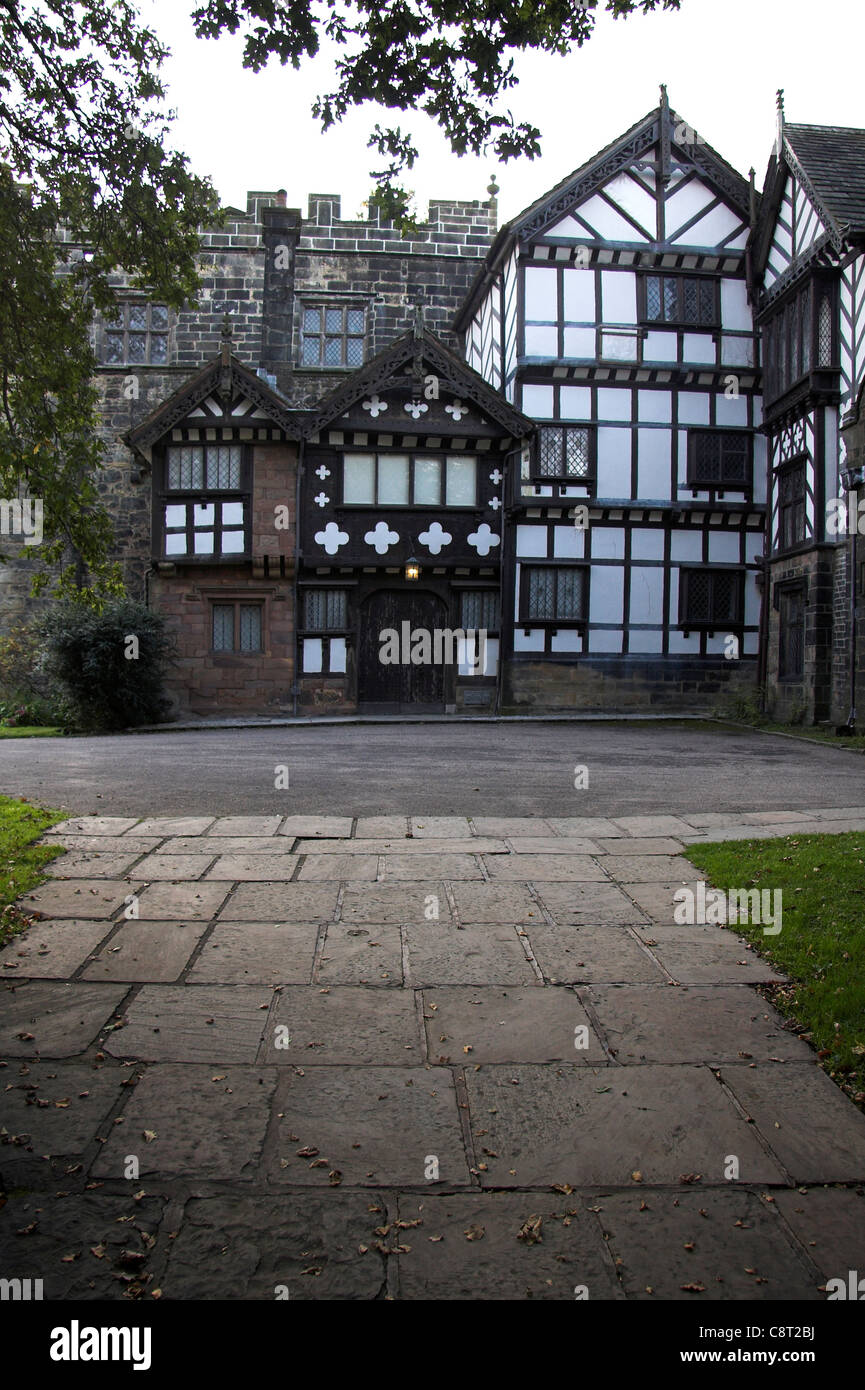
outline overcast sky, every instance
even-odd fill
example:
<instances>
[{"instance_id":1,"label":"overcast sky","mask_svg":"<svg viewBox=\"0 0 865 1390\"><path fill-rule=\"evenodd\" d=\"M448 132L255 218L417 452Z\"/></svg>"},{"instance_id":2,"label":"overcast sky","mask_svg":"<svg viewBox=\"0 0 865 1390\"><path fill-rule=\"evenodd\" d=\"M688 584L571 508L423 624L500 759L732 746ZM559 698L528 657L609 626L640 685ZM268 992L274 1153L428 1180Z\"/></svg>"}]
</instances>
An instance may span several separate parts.
<instances>
[{"instance_id":1,"label":"overcast sky","mask_svg":"<svg viewBox=\"0 0 865 1390\"><path fill-rule=\"evenodd\" d=\"M543 131L542 157L497 166L493 160L455 157L431 120L368 106L348 116L346 126L323 135L309 112L315 93L331 88L334 76L328 58L320 56L297 72L274 61L259 75L242 70L240 39L197 40L188 17L196 0L140 0L141 15L173 50L164 70L171 105L178 112L173 141L188 154L197 173L210 175L224 203L245 207L247 190L287 189L289 206L306 207L310 192L341 193L343 217L359 217L376 157L365 141L376 120L411 129L422 153L406 182L416 193L418 213L424 217L429 198L485 199L491 173L498 179L501 222L516 214L658 104L659 83L666 82L672 107L745 176L753 163L760 188L774 137L776 88L784 87L788 121L865 127L865 99L861 77L865 14L864 0L747 0L683 0L680 12L638 15L616 22L602 14L593 39L566 58L531 55L519 58L520 85L506 103L518 119L532 119Z\"/></svg>"}]
</instances>

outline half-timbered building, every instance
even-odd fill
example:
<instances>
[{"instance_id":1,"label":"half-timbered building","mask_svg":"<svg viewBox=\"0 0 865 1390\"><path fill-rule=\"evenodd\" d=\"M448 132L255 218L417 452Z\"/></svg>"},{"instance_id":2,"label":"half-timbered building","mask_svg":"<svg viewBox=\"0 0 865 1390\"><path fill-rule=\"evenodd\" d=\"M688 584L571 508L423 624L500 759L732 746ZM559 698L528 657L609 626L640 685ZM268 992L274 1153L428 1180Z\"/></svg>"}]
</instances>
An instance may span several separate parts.
<instances>
[{"instance_id":1,"label":"half-timbered building","mask_svg":"<svg viewBox=\"0 0 865 1390\"><path fill-rule=\"evenodd\" d=\"M780 97L776 141L761 195L674 109L662 87L659 106L499 230L494 183L485 202L431 202L428 219L406 238L376 214L345 220L336 195L311 195L305 217L279 193L255 193L218 228L202 230L203 292L199 303L175 314L117 275L118 317L94 323L107 459L103 480L129 588L165 613L177 635L179 658L171 683L178 711L263 713L713 711L730 695L761 702L775 716L853 726L865 655L862 621L865 429L865 131L785 123ZM0 569L0 607L7 619L25 613L24 559ZM85 248L63 243L70 262Z\"/></svg>"}]
</instances>

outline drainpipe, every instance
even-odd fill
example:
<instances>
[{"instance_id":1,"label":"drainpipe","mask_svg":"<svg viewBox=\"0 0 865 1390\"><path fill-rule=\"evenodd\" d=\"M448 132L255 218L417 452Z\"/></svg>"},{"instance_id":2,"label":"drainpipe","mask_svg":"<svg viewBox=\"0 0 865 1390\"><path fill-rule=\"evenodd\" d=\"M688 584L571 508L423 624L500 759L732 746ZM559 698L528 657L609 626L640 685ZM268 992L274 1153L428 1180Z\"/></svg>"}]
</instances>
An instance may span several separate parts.
<instances>
[{"instance_id":1,"label":"drainpipe","mask_svg":"<svg viewBox=\"0 0 865 1390\"><path fill-rule=\"evenodd\" d=\"M760 709L761 715L766 712L767 697L768 649L768 616L771 594L769 558L763 554L761 558L762 572L762 584L760 617L758 639L758 688ZM767 518L770 525L772 518Z\"/></svg>"},{"instance_id":2,"label":"drainpipe","mask_svg":"<svg viewBox=\"0 0 865 1390\"><path fill-rule=\"evenodd\" d=\"M858 490L865 482L865 465L856 467L845 467L841 474L841 483L848 496L848 510L847 514L849 567L849 711L846 729L852 733L856 723L857 633L856 570L858 558L857 540L858 526Z\"/></svg>"},{"instance_id":3,"label":"drainpipe","mask_svg":"<svg viewBox=\"0 0 865 1390\"><path fill-rule=\"evenodd\" d=\"M300 531L301 487L302 471L304 463L304 439L300 438L298 446L298 454L296 472L295 527L295 542L293 592L294 624L294 669L293 692L293 717L297 718L298 711L299 674L298 667L301 656L297 643L297 634L299 606L299 573L301 554L299 544Z\"/></svg>"}]
</instances>

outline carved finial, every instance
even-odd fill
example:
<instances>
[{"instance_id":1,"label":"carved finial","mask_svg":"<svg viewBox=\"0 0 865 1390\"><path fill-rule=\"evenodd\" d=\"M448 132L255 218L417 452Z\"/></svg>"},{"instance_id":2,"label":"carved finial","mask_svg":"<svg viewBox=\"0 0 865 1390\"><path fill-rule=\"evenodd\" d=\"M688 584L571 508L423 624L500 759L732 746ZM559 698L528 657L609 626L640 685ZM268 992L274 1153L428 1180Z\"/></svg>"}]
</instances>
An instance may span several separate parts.
<instances>
[{"instance_id":1,"label":"carved finial","mask_svg":"<svg viewBox=\"0 0 865 1390\"><path fill-rule=\"evenodd\" d=\"M777 108L783 120L784 114L784 89L778 89L776 95L776 102Z\"/></svg>"},{"instance_id":2,"label":"carved finial","mask_svg":"<svg viewBox=\"0 0 865 1390\"><path fill-rule=\"evenodd\" d=\"M668 104L667 85L662 83L660 86L660 105L663 107L668 107L669 103Z\"/></svg>"},{"instance_id":3,"label":"carved finial","mask_svg":"<svg viewBox=\"0 0 865 1390\"><path fill-rule=\"evenodd\" d=\"M223 319L221 331L221 355L223 365L228 366L231 357L232 333L230 315L226 313Z\"/></svg>"},{"instance_id":4,"label":"carved finial","mask_svg":"<svg viewBox=\"0 0 865 1390\"><path fill-rule=\"evenodd\" d=\"M487 191L491 198L495 198L500 190L500 188L496 181L495 175L493 175L487 188Z\"/></svg>"},{"instance_id":5,"label":"carved finial","mask_svg":"<svg viewBox=\"0 0 865 1390\"><path fill-rule=\"evenodd\" d=\"M666 84L661 84L660 89L659 149L659 159L658 174L661 184L665 186L669 183L671 176L672 153L671 149L670 110L667 94Z\"/></svg>"},{"instance_id":6,"label":"carved finial","mask_svg":"<svg viewBox=\"0 0 865 1390\"><path fill-rule=\"evenodd\" d=\"M424 322L424 311L422 301L418 300L415 305L413 327L413 334L415 339L418 340L423 336Z\"/></svg>"},{"instance_id":7,"label":"carved finial","mask_svg":"<svg viewBox=\"0 0 865 1390\"><path fill-rule=\"evenodd\" d=\"M757 215L756 173L753 165L749 171L749 202L750 224L752 228L756 225Z\"/></svg>"},{"instance_id":8,"label":"carved finial","mask_svg":"<svg viewBox=\"0 0 865 1390\"><path fill-rule=\"evenodd\" d=\"M784 89L778 89L776 96L776 126L777 130L776 137L776 158L780 159L783 145L783 140L785 121L784 98Z\"/></svg>"}]
</instances>

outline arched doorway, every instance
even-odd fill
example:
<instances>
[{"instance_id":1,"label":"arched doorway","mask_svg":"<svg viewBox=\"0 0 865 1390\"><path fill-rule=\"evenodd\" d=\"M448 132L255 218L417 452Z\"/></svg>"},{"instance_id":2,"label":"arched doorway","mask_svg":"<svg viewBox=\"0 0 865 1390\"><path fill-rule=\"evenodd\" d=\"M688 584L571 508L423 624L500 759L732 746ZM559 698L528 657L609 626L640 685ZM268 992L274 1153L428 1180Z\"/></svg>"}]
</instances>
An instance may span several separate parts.
<instances>
[{"instance_id":1,"label":"arched doorway","mask_svg":"<svg viewBox=\"0 0 865 1390\"><path fill-rule=\"evenodd\" d=\"M441 599L430 592L400 589L378 591L369 596L362 608L358 652L358 706L372 712L393 713L417 713L444 712L445 690L445 666L434 662L389 664L382 660L384 641L382 634L390 630L397 634L404 649L399 655L408 657L410 650L410 634L420 629L430 632L446 627L446 607Z\"/></svg>"}]
</instances>

